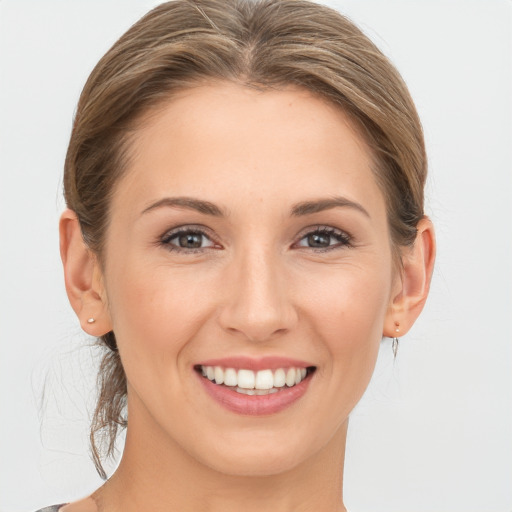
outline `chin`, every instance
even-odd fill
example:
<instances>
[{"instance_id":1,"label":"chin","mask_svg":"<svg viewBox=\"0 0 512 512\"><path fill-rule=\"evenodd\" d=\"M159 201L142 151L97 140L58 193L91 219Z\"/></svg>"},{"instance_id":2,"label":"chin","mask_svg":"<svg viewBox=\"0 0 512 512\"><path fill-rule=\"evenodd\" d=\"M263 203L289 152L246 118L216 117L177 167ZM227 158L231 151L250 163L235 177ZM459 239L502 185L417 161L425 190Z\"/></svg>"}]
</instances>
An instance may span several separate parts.
<instances>
[{"instance_id":1,"label":"chin","mask_svg":"<svg viewBox=\"0 0 512 512\"><path fill-rule=\"evenodd\" d=\"M249 453L238 450L235 457L217 457L213 460L204 462L212 469L223 474L235 477L267 477L279 475L291 471L302 463L306 458L295 452L291 453L270 453L266 449L257 454L251 452Z\"/></svg>"},{"instance_id":2,"label":"chin","mask_svg":"<svg viewBox=\"0 0 512 512\"><path fill-rule=\"evenodd\" d=\"M219 473L235 477L269 477L290 472L306 463L310 463L315 457L326 449L333 450L338 438L343 439L344 428L340 428L332 435L326 432L317 431L308 433L295 428L291 436L288 428L286 432L278 431L273 433L269 430L261 432L253 431L244 436L239 432L228 437L212 439L213 445L201 446L198 442L193 449L194 453L189 453L201 464Z\"/></svg>"}]
</instances>

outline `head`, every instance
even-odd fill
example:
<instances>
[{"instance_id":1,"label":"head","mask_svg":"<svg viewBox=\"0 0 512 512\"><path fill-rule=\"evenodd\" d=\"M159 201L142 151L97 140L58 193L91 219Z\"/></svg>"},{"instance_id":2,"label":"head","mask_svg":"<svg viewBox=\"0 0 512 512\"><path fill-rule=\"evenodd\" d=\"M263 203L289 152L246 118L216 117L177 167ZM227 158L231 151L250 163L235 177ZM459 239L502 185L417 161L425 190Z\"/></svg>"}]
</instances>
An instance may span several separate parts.
<instances>
[{"instance_id":1,"label":"head","mask_svg":"<svg viewBox=\"0 0 512 512\"><path fill-rule=\"evenodd\" d=\"M107 430L111 452L118 426L127 424L124 412L128 388L134 409L146 409L160 429L192 451L184 437L200 407L217 407L199 402L180 412L183 422L156 414L190 391L180 387L189 368L232 355L252 357L288 357L311 363L315 375L310 387L328 398L338 397L340 405L331 409L328 424L320 417L318 450L337 434L368 383L382 336L405 335L424 305L433 263L433 230L423 211L423 191L427 168L421 125L406 87L394 67L350 21L329 8L303 1L179 0L160 5L131 27L100 61L88 79L79 102L65 164L64 188L68 210L61 220L61 243L68 295L84 329L106 346L100 373L100 396L92 427L93 455L101 468L96 436ZM220 453L224 443L247 444L248 431L274 450L288 427L286 420L286 413L239 419L235 435L227 426L232 411L214 420ZM313 454L304 452L294 462L276 454L275 472ZM194 456L200 460L211 438L204 437ZM170 388L150 399L151 389ZM218 462L220 471L236 459ZM213 453L202 461L212 466ZM240 467L241 473L251 474L250 467ZM336 396L335 386L345 389Z\"/></svg>"}]
</instances>

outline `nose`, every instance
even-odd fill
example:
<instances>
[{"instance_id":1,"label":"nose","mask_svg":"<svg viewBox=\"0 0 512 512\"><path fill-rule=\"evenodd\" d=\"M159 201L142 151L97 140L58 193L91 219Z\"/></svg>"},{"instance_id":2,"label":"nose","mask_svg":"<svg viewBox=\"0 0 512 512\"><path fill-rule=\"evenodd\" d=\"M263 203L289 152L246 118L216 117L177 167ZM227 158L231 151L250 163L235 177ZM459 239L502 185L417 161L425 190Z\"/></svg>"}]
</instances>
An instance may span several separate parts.
<instances>
[{"instance_id":1,"label":"nose","mask_svg":"<svg viewBox=\"0 0 512 512\"><path fill-rule=\"evenodd\" d=\"M293 304L291 283L287 279L278 258L272 255L271 250L262 249L258 251L248 248L235 262L231 262L227 287L227 298L218 317L223 329L233 334L237 334L252 342L268 341L279 335L290 331L297 324L298 316Z\"/></svg>"}]
</instances>

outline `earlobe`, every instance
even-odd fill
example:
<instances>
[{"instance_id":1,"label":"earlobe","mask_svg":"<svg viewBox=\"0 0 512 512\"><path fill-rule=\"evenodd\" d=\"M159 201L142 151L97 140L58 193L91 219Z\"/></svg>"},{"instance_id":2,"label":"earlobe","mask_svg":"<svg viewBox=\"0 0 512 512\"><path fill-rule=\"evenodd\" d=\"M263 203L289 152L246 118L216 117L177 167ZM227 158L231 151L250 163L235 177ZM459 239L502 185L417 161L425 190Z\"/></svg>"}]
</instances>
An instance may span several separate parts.
<instances>
[{"instance_id":1,"label":"earlobe","mask_svg":"<svg viewBox=\"0 0 512 512\"><path fill-rule=\"evenodd\" d=\"M429 218L425 217L418 223L416 240L412 247L404 249L402 253L402 259L401 278L398 284L398 289L389 308L384 327L384 336L395 337L398 323L400 336L404 335L412 326L422 310L428 296L435 258L436 245L433 225Z\"/></svg>"},{"instance_id":2,"label":"earlobe","mask_svg":"<svg viewBox=\"0 0 512 512\"><path fill-rule=\"evenodd\" d=\"M100 336L112 330L110 318L106 305L106 298L103 286L101 270L95 254L89 249L83 240L81 230L76 214L72 210L66 209L61 216L59 225L60 241L60 251L64 272L66 290L71 305L79 319L83 330L94 336Z\"/></svg>"}]
</instances>

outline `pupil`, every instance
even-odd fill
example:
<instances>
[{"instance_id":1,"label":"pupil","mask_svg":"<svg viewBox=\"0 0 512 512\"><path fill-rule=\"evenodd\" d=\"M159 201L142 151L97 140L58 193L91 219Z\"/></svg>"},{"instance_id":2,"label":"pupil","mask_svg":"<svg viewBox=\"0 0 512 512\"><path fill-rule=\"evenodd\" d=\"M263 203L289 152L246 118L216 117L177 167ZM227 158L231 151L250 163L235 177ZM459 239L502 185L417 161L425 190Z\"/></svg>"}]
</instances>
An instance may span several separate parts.
<instances>
[{"instance_id":1,"label":"pupil","mask_svg":"<svg viewBox=\"0 0 512 512\"><path fill-rule=\"evenodd\" d=\"M308 243L310 247L324 247L329 246L330 239L330 235L320 234L310 234L308 237Z\"/></svg>"},{"instance_id":2,"label":"pupil","mask_svg":"<svg viewBox=\"0 0 512 512\"><path fill-rule=\"evenodd\" d=\"M201 236L203 235L193 234L186 234L184 235L180 235L179 240L179 244L181 247L190 248L200 248L201 246Z\"/></svg>"}]
</instances>

